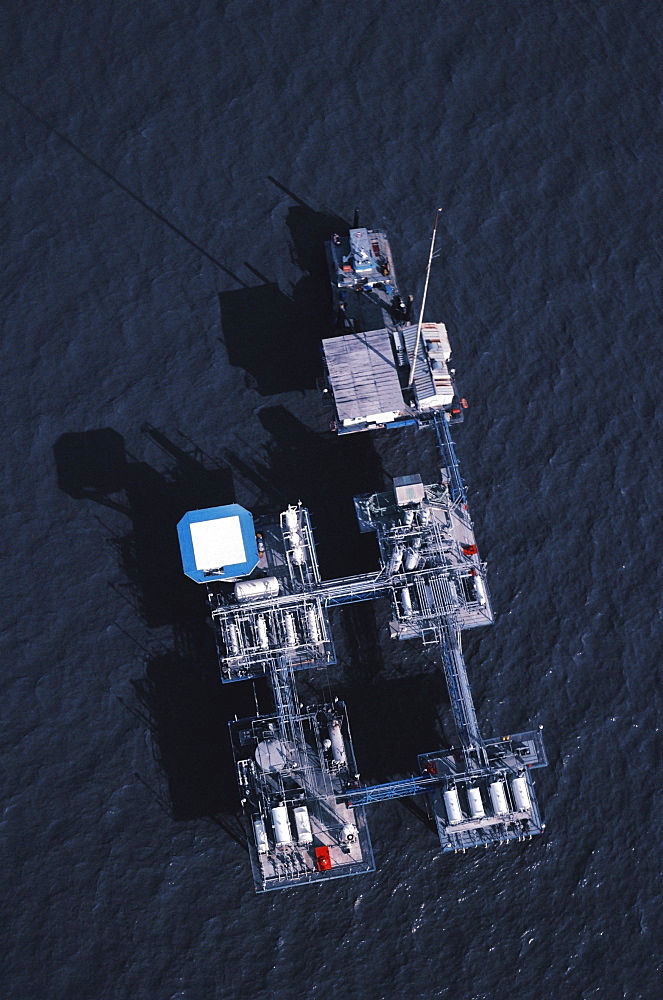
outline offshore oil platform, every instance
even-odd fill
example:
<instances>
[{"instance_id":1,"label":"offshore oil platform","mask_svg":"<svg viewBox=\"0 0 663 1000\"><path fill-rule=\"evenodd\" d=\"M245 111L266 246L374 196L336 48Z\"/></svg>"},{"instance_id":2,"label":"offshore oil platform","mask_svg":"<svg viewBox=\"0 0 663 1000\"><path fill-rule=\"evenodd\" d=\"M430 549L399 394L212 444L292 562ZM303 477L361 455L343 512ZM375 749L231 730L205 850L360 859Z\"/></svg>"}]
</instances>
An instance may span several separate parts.
<instances>
[{"instance_id":1,"label":"offshore oil platform","mask_svg":"<svg viewBox=\"0 0 663 1000\"><path fill-rule=\"evenodd\" d=\"M334 427L339 435L413 424L434 430L441 463L440 481L425 484L417 473L394 478L391 490L354 497L359 530L377 534L380 566L374 573L321 580L308 509L294 502L277 517L257 521L238 504L189 512L177 525L185 574L207 588L223 683L268 676L273 694L274 712L229 723L256 891L265 891L371 871L375 866L365 808L375 801L425 795L444 852L531 838L543 829L530 771L547 763L540 730L484 739L480 733L461 646L461 631L493 622L489 593L449 428L463 419L463 403L457 396L445 324L422 322L434 249L439 212L433 231L419 322L412 324L412 300L400 297L387 234L354 226L347 236L334 235L326 248L339 335L322 341L326 376L323 390L335 409ZM336 662L328 610L336 606L381 598L390 601L390 637L398 641L414 640L438 649L458 735L458 746L421 753L416 775L369 787L360 783L345 703L336 699L321 705L300 704L295 674Z\"/></svg>"}]
</instances>

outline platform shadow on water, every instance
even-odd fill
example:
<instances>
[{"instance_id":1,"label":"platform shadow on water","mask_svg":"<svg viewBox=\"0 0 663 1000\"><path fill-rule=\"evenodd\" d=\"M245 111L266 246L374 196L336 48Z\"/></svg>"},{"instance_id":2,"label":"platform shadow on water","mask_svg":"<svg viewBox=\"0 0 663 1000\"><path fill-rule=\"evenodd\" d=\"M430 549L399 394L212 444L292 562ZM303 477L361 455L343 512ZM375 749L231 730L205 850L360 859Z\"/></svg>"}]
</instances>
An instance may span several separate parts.
<instances>
[{"instance_id":1,"label":"platform shadow on water","mask_svg":"<svg viewBox=\"0 0 663 1000\"><path fill-rule=\"evenodd\" d=\"M61 435L54 446L58 486L74 499L87 499L125 515L128 527L110 539L126 578L125 591L147 629L171 627L172 649L163 645L159 654L145 656L145 674L132 682L141 710L136 713L149 726L171 813L178 820L212 815L226 829L225 815L233 816L239 807L225 723L238 714L254 713L253 693L249 685L222 687L204 590L186 579L182 571L176 526L185 511L234 501L231 470L209 463L193 447L185 450L149 424L143 426L144 433L168 455L168 468L164 473L127 455L122 435L110 428Z\"/></svg>"},{"instance_id":2,"label":"platform shadow on water","mask_svg":"<svg viewBox=\"0 0 663 1000\"><path fill-rule=\"evenodd\" d=\"M332 303L323 243L335 232L348 226L341 218L329 212L317 212L298 199L297 204L288 209L286 224L290 233L292 262L304 273L288 294L249 264L244 265L261 283L221 293L219 297L222 333L230 364L244 369L252 386L263 395L314 388L322 372L320 345L322 339L332 333ZM296 197L281 185L273 182L292 197Z\"/></svg>"}]
</instances>

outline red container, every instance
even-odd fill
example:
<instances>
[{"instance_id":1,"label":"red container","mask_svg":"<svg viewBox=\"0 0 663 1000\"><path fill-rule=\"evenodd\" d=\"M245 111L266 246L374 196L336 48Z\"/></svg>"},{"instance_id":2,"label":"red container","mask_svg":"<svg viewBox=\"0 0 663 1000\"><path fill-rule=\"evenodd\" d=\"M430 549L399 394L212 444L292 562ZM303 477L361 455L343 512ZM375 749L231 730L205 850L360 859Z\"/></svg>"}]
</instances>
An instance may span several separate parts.
<instances>
[{"instance_id":1,"label":"red container","mask_svg":"<svg viewBox=\"0 0 663 1000\"><path fill-rule=\"evenodd\" d=\"M315 848L315 852L316 866L318 871L322 872L330 869L332 865L330 854L330 850L328 846L320 846Z\"/></svg>"}]
</instances>

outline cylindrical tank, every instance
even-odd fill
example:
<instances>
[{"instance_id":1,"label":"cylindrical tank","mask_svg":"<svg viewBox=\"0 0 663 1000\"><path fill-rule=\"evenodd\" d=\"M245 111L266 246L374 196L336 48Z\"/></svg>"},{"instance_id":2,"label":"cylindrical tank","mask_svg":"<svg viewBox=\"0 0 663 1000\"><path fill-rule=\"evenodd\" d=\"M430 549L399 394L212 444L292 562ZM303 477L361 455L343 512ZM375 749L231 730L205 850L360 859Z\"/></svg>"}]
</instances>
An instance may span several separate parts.
<instances>
[{"instance_id":1,"label":"cylindrical tank","mask_svg":"<svg viewBox=\"0 0 663 1000\"><path fill-rule=\"evenodd\" d=\"M400 601L403 612L405 616L412 616L412 603L410 593L408 587L403 587L400 593Z\"/></svg>"},{"instance_id":2,"label":"cylindrical tank","mask_svg":"<svg viewBox=\"0 0 663 1000\"><path fill-rule=\"evenodd\" d=\"M414 513L415 513L413 509L404 509L402 512L402 523L408 526L412 524L414 517Z\"/></svg>"},{"instance_id":3,"label":"cylindrical tank","mask_svg":"<svg viewBox=\"0 0 663 1000\"><path fill-rule=\"evenodd\" d=\"M517 776L511 779L510 784L516 810L529 812L531 809L531 801L527 784L527 780L522 770Z\"/></svg>"},{"instance_id":4,"label":"cylindrical tank","mask_svg":"<svg viewBox=\"0 0 663 1000\"><path fill-rule=\"evenodd\" d=\"M259 615L256 621L256 626L259 646L263 649L267 649L269 646L269 641L266 620L263 615Z\"/></svg>"},{"instance_id":5,"label":"cylindrical tank","mask_svg":"<svg viewBox=\"0 0 663 1000\"><path fill-rule=\"evenodd\" d=\"M480 605L485 605L487 600L485 585L481 576L477 573L474 577L477 599Z\"/></svg>"},{"instance_id":6,"label":"cylindrical tank","mask_svg":"<svg viewBox=\"0 0 663 1000\"><path fill-rule=\"evenodd\" d=\"M346 764L346 755L344 741L339 720L335 719L329 725L329 735L331 742L332 753L334 761L339 764Z\"/></svg>"},{"instance_id":7,"label":"cylindrical tank","mask_svg":"<svg viewBox=\"0 0 663 1000\"><path fill-rule=\"evenodd\" d=\"M310 607L306 613L306 619L308 632L310 641L317 644L320 640L320 632L317 618L314 607Z\"/></svg>"},{"instance_id":8,"label":"cylindrical tank","mask_svg":"<svg viewBox=\"0 0 663 1000\"><path fill-rule=\"evenodd\" d=\"M458 823L463 819L457 790L454 785L451 785L443 791L443 797L448 820L450 824Z\"/></svg>"},{"instance_id":9,"label":"cylindrical tank","mask_svg":"<svg viewBox=\"0 0 663 1000\"><path fill-rule=\"evenodd\" d=\"M298 842L306 845L312 843L313 838L308 809L305 805L294 807L293 812L297 834Z\"/></svg>"},{"instance_id":10,"label":"cylindrical tank","mask_svg":"<svg viewBox=\"0 0 663 1000\"><path fill-rule=\"evenodd\" d=\"M285 614L285 619L286 641L288 646L296 646L298 643L298 639L294 621L294 617L292 613L289 612Z\"/></svg>"},{"instance_id":11,"label":"cylindrical tank","mask_svg":"<svg viewBox=\"0 0 663 1000\"><path fill-rule=\"evenodd\" d=\"M387 574L390 575L397 573L400 568L402 562L404 549L403 545L397 544L393 549L387 568Z\"/></svg>"},{"instance_id":12,"label":"cylindrical tank","mask_svg":"<svg viewBox=\"0 0 663 1000\"><path fill-rule=\"evenodd\" d=\"M473 819L483 818L485 816L485 812L482 798L480 788L475 786L467 786L467 792L470 814Z\"/></svg>"},{"instance_id":13,"label":"cylindrical tank","mask_svg":"<svg viewBox=\"0 0 663 1000\"><path fill-rule=\"evenodd\" d=\"M277 578L273 577L264 577L255 579L238 581L235 585L234 592L236 600L243 601L264 597L274 597L278 595L279 591L279 582Z\"/></svg>"},{"instance_id":14,"label":"cylindrical tank","mask_svg":"<svg viewBox=\"0 0 663 1000\"><path fill-rule=\"evenodd\" d=\"M419 509L418 516L418 520L421 526L425 527L428 523L430 518L430 508L427 506L423 506Z\"/></svg>"},{"instance_id":15,"label":"cylindrical tank","mask_svg":"<svg viewBox=\"0 0 663 1000\"><path fill-rule=\"evenodd\" d=\"M240 650L240 642L239 629L234 623L230 623L228 627L226 635L228 652L232 655L237 655Z\"/></svg>"},{"instance_id":16,"label":"cylindrical tank","mask_svg":"<svg viewBox=\"0 0 663 1000\"><path fill-rule=\"evenodd\" d=\"M264 854L269 852L269 845L264 820L260 817L253 820L254 837L258 854Z\"/></svg>"},{"instance_id":17,"label":"cylindrical tank","mask_svg":"<svg viewBox=\"0 0 663 1000\"><path fill-rule=\"evenodd\" d=\"M271 818L275 836L275 842L277 846L293 843L287 808L285 804L281 803L271 809Z\"/></svg>"},{"instance_id":18,"label":"cylindrical tank","mask_svg":"<svg viewBox=\"0 0 663 1000\"><path fill-rule=\"evenodd\" d=\"M305 552L303 546L300 544L295 544L292 550L291 557L293 564L297 566L301 566L305 564Z\"/></svg>"},{"instance_id":19,"label":"cylindrical tank","mask_svg":"<svg viewBox=\"0 0 663 1000\"><path fill-rule=\"evenodd\" d=\"M284 518L287 529L291 532L298 530L298 519L297 510L294 506L289 506L284 513Z\"/></svg>"},{"instance_id":20,"label":"cylindrical tank","mask_svg":"<svg viewBox=\"0 0 663 1000\"><path fill-rule=\"evenodd\" d=\"M406 570L410 571L415 570L420 560L420 554L413 548L408 548L406 551L404 565Z\"/></svg>"},{"instance_id":21,"label":"cylindrical tank","mask_svg":"<svg viewBox=\"0 0 663 1000\"><path fill-rule=\"evenodd\" d=\"M503 815L509 812L509 806L508 806L505 792L504 781L499 779L489 783L489 791L494 813L497 815Z\"/></svg>"},{"instance_id":22,"label":"cylindrical tank","mask_svg":"<svg viewBox=\"0 0 663 1000\"><path fill-rule=\"evenodd\" d=\"M353 824L349 823L343 826L342 831L342 838L349 844L353 843L356 841L358 833L357 827Z\"/></svg>"}]
</instances>

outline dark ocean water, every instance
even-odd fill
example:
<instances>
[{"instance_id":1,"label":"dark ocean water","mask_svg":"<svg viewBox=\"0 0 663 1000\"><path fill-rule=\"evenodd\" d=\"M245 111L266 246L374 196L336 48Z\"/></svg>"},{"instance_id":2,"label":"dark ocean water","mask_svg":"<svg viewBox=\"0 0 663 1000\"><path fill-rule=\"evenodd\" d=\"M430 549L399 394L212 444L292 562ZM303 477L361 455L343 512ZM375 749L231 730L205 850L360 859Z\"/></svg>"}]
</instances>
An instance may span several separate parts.
<instances>
[{"instance_id":1,"label":"dark ocean water","mask_svg":"<svg viewBox=\"0 0 663 1000\"><path fill-rule=\"evenodd\" d=\"M503 1000L654 1000L660 996L660 851L656 606L660 591L659 282L653 239L662 188L657 166L661 6L646 2L435 2L423 0L79 3L16 5L5 12L0 100L5 125L2 381L4 467L2 940L3 996L12 1000ZM325 575L372 568L374 543L356 535L350 497L398 473L435 473L434 438L421 431L333 440L314 385L330 307L321 240L357 207L364 222L389 231L403 288L420 296L434 210L444 209L426 316L447 322L469 419L455 436L497 615L496 624L465 642L479 721L487 735L543 724L551 766L535 775L547 832L529 844L447 858L418 813L403 802L373 807L371 822L378 873L257 898L240 832L225 721L254 707L252 691L220 686L202 594L181 576L174 526L184 510L234 500L258 510L301 499L311 508ZM444 681L418 647L389 645L381 608L338 613L338 691L347 697L363 778L376 781L412 771L417 755L452 738Z\"/></svg>"}]
</instances>

